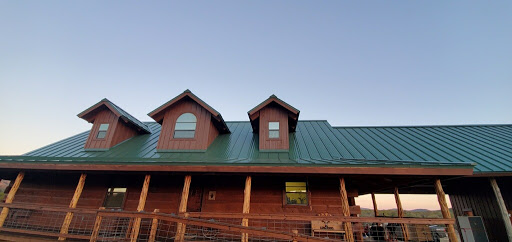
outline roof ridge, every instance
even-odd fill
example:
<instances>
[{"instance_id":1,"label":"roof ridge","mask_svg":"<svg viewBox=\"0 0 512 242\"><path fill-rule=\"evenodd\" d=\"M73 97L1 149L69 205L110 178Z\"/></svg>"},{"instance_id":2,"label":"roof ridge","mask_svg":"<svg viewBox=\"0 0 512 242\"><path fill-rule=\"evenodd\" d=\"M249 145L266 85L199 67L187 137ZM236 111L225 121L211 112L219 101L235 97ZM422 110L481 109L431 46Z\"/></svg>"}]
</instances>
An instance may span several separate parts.
<instances>
[{"instance_id":1,"label":"roof ridge","mask_svg":"<svg viewBox=\"0 0 512 242\"><path fill-rule=\"evenodd\" d=\"M365 126L331 126L336 129L351 128L413 128L434 127L486 127L507 126L512 126L512 124L454 124L452 125L386 125L378 126L380 125L371 126L373 125Z\"/></svg>"},{"instance_id":2,"label":"roof ridge","mask_svg":"<svg viewBox=\"0 0 512 242\"><path fill-rule=\"evenodd\" d=\"M147 131L145 132L151 133L151 132L147 126L142 122L126 111L108 99L107 98L103 98L98 102L88 108L77 115L78 117L83 118L83 115L86 115L92 111L98 108L102 105L104 105L113 112L117 114L121 117L126 118L128 121L142 130Z\"/></svg>"}]
</instances>

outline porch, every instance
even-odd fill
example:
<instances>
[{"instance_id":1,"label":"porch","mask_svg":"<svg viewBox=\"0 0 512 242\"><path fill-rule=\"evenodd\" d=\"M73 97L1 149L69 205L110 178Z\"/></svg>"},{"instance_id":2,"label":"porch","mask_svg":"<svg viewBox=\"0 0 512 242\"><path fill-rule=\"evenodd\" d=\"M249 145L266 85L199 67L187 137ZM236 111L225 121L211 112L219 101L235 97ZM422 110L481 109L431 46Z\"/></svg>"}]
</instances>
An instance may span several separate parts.
<instances>
[{"instance_id":1,"label":"porch","mask_svg":"<svg viewBox=\"0 0 512 242\"><path fill-rule=\"evenodd\" d=\"M284 175L244 174L234 175L203 173L192 174L176 173L100 173L14 172L4 173L3 177L12 177L12 182L0 216L0 230L2 235L27 235L64 240L115 241L125 240L134 241L343 241L366 241L392 239L403 241L434 241L430 225L445 228L452 241L456 241L453 226L455 222L449 214L440 180L433 176L375 176L347 175L342 177L333 175ZM428 191L437 192L444 219L405 218L399 197L399 190L418 193ZM355 203L355 196L373 192L393 192L397 199L398 217L360 217L361 209ZM120 199L108 200L115 188L124 188L126 193L119 208L110 206ZM304 195L299 187L304 180L306 186Z\"/></svg>"}]
</instances>

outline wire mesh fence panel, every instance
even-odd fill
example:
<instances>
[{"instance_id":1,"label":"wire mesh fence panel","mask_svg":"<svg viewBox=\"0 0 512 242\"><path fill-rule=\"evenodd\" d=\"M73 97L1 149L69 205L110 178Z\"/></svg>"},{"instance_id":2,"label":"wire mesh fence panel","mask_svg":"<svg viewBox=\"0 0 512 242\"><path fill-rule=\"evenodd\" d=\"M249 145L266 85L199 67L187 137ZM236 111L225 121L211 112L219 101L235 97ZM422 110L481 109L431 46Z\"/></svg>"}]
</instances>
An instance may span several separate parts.
<instances>
[{"instance_id":1,"label":"wire mesh fence panel","mask_svg":"<svg viewBox=\"0 0 512 242\"><path fill-rule=\"evenodd\" d=\"M3 226L5 228L19 229L35 231L44 232L55 233L59 233L65 217L67 213L66 212L48 211L31 209L11 208L7 216Z\"/></svg>"},{"instance_id":2,"label":"wire mesh fence panel","mask_svg":"<svg viewBox=\"0 0 512 242\"><path fill-rule=\"evenodd\" d=\"M70 225L69 224L68 234L83 235L90 236L92 233L96 217L96 213L74 213Z\"/></svg>"},{"instance_id":3,"label":"wire mesh fence panel","mask_svg":"<svg viewBox=\"0 0 512 242\"><path fill-rule=\"evenodd\" d=\"M367 241L412 241L416 242L439 241L448 241L448 236L445 225L413 224L387 223L363 223L361 230L354 230L354 234L359 234Z\"/></svg>"},{"instance_id":4,"label":"wire mesh fence panel","mask_svg":"<svg viewBox=\"0 0 512 242\"><path fill-rule=\"evenodd\" d=\"M41 208L33 206L10 205L9 211L0 231L31 234L56 238L67 236L68 240L87 240L93 236L98 241L128 241L134 237L138 241L173 241L177 238L186 241L239 241L243 240L252 241L413 241L417 242L436 241L448 241L448 231L445 224L454 224L454 219L388 218L384 217L370 218L333 216L260 214L253 215L247 214L194 214L190 217L161 213L151 213L127 211L115 211L57 208ZM68 217L69 225L67 231L62 229L67 213L73 214L72 218ZM99 227L94 225L100 220Z\"/></svg>"},{"instance_id":5,"label":"wire mesh fence panel","mask_svg":"<svg viewBox=\"0 0 512 242\"><path fill-rule=\"evenodd\" d=\"M157 230L155 236L155 241L161 241L163 242L174 241L176 234L176 223L175 222L159 220Z\"/></svg>"},{"instance_id":6,"label":"wire mesh fence panel","mask_svg":"<svg viewBox=\"0 0 512 242\"><path fill-rule=\"evenodd\" d=\"M131 224L131 219L127 217L103 217L101 223L100 228L98 234L98 241L103 241L124 240L130 238L130 233L129 229Z\"/></svg>"}]
</instances>

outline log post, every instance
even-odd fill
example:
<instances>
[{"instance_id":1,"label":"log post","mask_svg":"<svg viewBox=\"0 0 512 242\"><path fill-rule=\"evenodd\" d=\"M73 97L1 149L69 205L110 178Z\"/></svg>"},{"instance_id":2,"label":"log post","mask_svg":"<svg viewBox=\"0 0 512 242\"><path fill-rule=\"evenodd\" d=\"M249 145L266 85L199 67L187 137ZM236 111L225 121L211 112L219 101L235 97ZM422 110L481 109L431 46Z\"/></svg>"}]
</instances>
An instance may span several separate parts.
<instances>
[{"instance_id":1,"label":"log post","mask_svg":"<svg viewBox=\"0 0 512 242\"><path fill-rule=\"evenodd\" d=\"M504 221L509 242L510 241L512 241L512 224L503 198L499 187L495 178L490 178L490 182L497 200L500 211L500 213Z\"/></svg>"},{"instance_id":2,"label":"log post","mask_svg":"<svg viewBox=\"0 0 512 242\"><path fill-rule=\"evenodd\" d=\"M187 175L184 180L184 184L179 208L179 214L181 214L186 213L188 200L189 192L191 181L191 176ZM177 228L176 232L175 241L184 241L184 237L186 229L186 224L181 223L177 223ZM187 216L186 214L183 216Z\"/></svg>"},{"instance_id":3,"label":"log post","mask_svg":"<svg viewBox=\"0 0 512 242\"><path fill-rule=\"evenodd\" d=\"M251 190L251 186L252 180L251 176L247 176L246 179L244 193L243 213L244 214L249 214L250 210L250 204ZM248 242L249 237L248 233L242 233L242 236L241 241L244 242ZM248 227L248 220L247 218L243 218L242 221L242 226Z\"/></svg>"},{"instance_id":4,"label":"log post","mask_svg":"<svg viewBox=\"0 0 512 242\"><path fill-rule=\"evenodd\" d=\"M158 227L158 220L157 218L153 218L151 228L149 237L148 242L154 242L156 238L156 235ZM159 209L155 209L153 213L154 214L159 213L160 211Z\"/></svg>"},{"instance_id":5,"label":"log post","mask_svg":"<svg viewBox=\"0 0 512 242\"><path fill-rule=\"evenodd\" d=\"M80 176L79 181L75 190L75 192L69 206L69 208L76 208L79 199L83 190L84 185L85 183L86 175L87 174L83 173ZM60 234L67 234L69 229L69 226L72 220L73 216L73 212L67 212L66 216L62 225L60 232ZM64 237L59 237L58 240L66 240L66 238Z\"/></svg>"},{"instance_id":6,"label":"log post","mask_svg":"<svg viewBox=\"0 0 512 242\"><path fill-rule=\"evenodd\" d=\"M14 183L9 192L6 198L5 203L12 203L12 202L17 191L19 187L20 186L25 174L25 172L21 171L23 172L19 172ZM9 208L5 207L4 206L0 214L0 228L4 226L3 225L6 219L9 212Z\"/></svg>"},{"instance_id":7,"label":"log post","mask_svg":"<svg viewBox=\"0 0 512 242\"><path fill-rule=\"evenodd\" d=\"M378 210L375 194L373 193L371 193L372 201L373 202L374 214L375 217L378 217Z\"/></svg>"},{"instance_id":8,"label":"log post","mask_svg":"<svg viewBox=\"0 0 512 242\"><path fill-rule=\"evenodd\" d=\"M341 205L343 216L348 217L350 217L350 211L347 192L346 189L345 182L344 178L340 178L340 189ZM354 242L354 238L353 233L352 226L351 222L344 222L345 236L345 241L350 242Z\"/></svg>"},{"instance_id":9,"label":"log post","mask_svg":"<svg viewBox=\"0 0 512 242\"><path fill-rule=\"evenodd\" d=\"M102 215L100 214L101 210L105 210L105 207L100 207L96 217L95 223L93 229L90 240L90 242L96 242L97 240L98 234L99 236L99 232L101 225L102 219Z\"/></svg>"},{"instance_id":10,"label":"log post","mask_svg":"<svg viewBox=\"0 0 512 242\"><path fill-rule=\"evenodd\" d=\"M395 201L396 201L398 217L401 218L405 217L404 216L404 212L400 199L399 192L397 187L395 187L394 191ZM401 224L402 233L403 235L404 241L408 241L409 239L409 233L407 224Z\"/></svg>"},{"instance_id":11,"label":"log post","mask_svg":"<svg viewBox=\"0 0 512 242\"><path fill-rule=\"evenodd\" d=\"M137 212L140 212L144 210L145 205L150 181L151 175L147 174L145 177L143 185L141 192L137 209ZM137 241L138 236L140 228L141 219L142 218L138 217L134 219L134 224L132 228L130 240L133 242Z\"/></svg>"}]
</instances>

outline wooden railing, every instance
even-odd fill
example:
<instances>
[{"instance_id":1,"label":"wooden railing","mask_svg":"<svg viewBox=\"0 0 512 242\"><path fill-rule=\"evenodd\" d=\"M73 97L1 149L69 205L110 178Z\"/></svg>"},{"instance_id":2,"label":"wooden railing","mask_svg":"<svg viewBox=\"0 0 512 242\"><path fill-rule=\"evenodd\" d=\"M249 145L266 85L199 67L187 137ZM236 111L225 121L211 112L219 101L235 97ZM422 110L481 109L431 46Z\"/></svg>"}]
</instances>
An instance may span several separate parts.
<instances>
[{"instance_id":1,"label":"wooden railing","mask_svg":"<svg viewBox=\"0 0 512 242\"><path fill-rule=\"evenodd\" d=\"M259 240L286 241L328 241L345 239L344 230L334 228L343 223L349 223L354 225L354 234L365 233L364 229L365 225L373 224L377 225L387 223L385 229L396 232L400 224L408 224L409 230L418 230L408 236L410 241L420 240L424 237L430 238L434 236L427 225L437 225L442 226L455 223L454 219L396 218L368 217L320 216L312 214L260 214L228 213L195 213L169 214L154 212L116 211L97 209L63 208L23 204L0 204L0 206L9 209L4 225L0 228L0 232L6 232L41 236L65 239L73 239L95 241L130 241L197 240L212 240L241 241L245 233L250 239ZM69 212L73 214L66 233L62 233L61 228ZM315 221L326 226L316 230L312 225ZM186 225L180 231L181 235L177 234L177 224ZM248 220L247 224L242 224L243 219ZM389 232L390 236L401 236L398 234L394 235ZM357 236L355 240L363 240ZM375 236L385 236L380 233ZM133 229L136 225L140 229Z\"/></svg>"}]
</instances>

